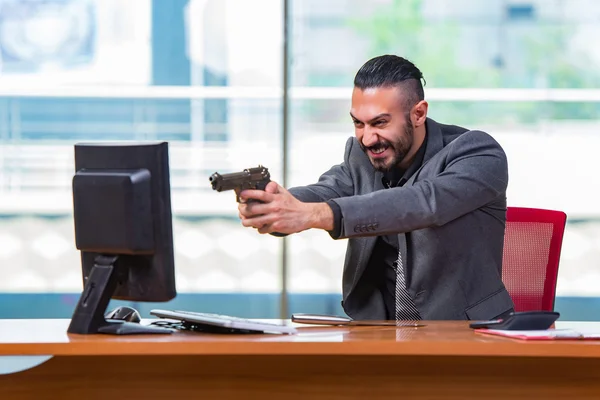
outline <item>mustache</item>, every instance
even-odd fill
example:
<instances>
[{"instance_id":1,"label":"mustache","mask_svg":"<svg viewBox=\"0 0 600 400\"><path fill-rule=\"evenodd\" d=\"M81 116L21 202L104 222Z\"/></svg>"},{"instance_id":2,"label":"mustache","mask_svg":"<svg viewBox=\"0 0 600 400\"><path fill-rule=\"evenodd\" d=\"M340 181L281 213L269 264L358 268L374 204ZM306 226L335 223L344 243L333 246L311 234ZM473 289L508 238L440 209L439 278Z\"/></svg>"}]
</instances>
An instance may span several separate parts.
<instances>
[{"instance_id":1,"label":"mustache","mask_svg":"<svg viewBox=\"0 0 600 400\"><path fill-rule=\"evenodd\" d=\"M374 144L369 146L365 146L362 142L360 144L363 150L363 151L372 150L377 150L381 148L383 148L392 147L391 143L386 140L380 140L375 143Z\"/></svg>"}]
</instances>

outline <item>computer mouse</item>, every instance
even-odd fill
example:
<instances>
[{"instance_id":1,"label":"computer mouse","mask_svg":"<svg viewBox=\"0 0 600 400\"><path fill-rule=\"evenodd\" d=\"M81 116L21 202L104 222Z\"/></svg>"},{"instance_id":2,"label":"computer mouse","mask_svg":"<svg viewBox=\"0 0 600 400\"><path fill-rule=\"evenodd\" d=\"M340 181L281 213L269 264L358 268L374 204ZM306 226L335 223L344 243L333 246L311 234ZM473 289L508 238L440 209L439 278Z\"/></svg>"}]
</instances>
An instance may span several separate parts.
<instances>
[{"instance_id":1,"label":"computer mouse","mask_svg":"<svg viewBox=\"0 0 600 400\"><path fill-rule=\"evenodd\" d=\"M107 319L122 320L128 322L139 323L141 320L141 316L138 311L131 307L126 306L117 307L117 308L105 314L105 318Z\"/></svg>"}]
</instances>

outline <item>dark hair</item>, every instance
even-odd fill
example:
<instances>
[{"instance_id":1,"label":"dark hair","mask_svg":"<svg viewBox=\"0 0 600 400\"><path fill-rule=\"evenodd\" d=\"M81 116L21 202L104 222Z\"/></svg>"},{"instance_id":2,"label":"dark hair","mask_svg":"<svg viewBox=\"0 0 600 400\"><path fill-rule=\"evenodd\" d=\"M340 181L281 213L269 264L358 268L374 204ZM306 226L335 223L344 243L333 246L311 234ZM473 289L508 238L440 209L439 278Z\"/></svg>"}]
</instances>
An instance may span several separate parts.
<instances>
[{"instance_id":1,"label":"dark hair","mask_svg":"<svg viewBox=\"0 0 600 400\"><path fill-rule=\"evenodd\" d=\"M354 80L354 86L359 89L363 90L369 88L390 87L397 86L402 88L406 96L405 100L406 112L418 102L424 99L424 92L421 80L425 81L422 73L413 63L406 59L395 55L383 55L371 59L362 66L357 73Z\"/></svg>"}]
</instances>

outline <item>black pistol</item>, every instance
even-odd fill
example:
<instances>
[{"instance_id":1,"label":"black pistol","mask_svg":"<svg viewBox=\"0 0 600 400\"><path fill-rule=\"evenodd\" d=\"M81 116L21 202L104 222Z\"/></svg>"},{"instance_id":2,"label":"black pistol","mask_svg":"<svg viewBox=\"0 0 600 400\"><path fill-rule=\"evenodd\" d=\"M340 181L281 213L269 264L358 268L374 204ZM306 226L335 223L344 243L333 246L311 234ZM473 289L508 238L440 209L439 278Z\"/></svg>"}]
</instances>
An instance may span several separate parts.
<instances>
[{"instance_id":1,"label":"black pistol","mask_svg":"<svg viewBox=\"0 0 600 400\"><path fill-rule=\"evenodd\" d=\"M236 201L240 203L239 196L242 191L248 189L254 189L265 190L266 185L270 182L270 174L267 168L261 165L257 167L245 169L241 172L238 172L226 174L220 174L216 172L211 175L209 179L213 190L220 191L235 190L236 196Z\"/></svg>"}]
</instances>

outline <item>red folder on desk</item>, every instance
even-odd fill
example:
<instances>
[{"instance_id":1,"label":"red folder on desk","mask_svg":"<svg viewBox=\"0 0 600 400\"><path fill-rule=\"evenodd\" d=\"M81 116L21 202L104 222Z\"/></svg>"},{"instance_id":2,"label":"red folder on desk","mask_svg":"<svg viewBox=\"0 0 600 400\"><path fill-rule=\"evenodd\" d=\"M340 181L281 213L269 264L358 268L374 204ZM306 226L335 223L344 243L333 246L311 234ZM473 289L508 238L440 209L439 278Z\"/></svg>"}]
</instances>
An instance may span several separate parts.
<instances>
[{"instance_id":1,"label":"red folder on desk","mask_svg":"<svg viewBox=\"0 0 600 400\"><path fill-rule=\"evenodd\" d=\"M572 329L559 329L537 330L527 330L527 331L511 330L476 329L476 333L500 336L524 340L600 340L600 332L591 333L579 331Z\"/></svg>"}]
</instances>

